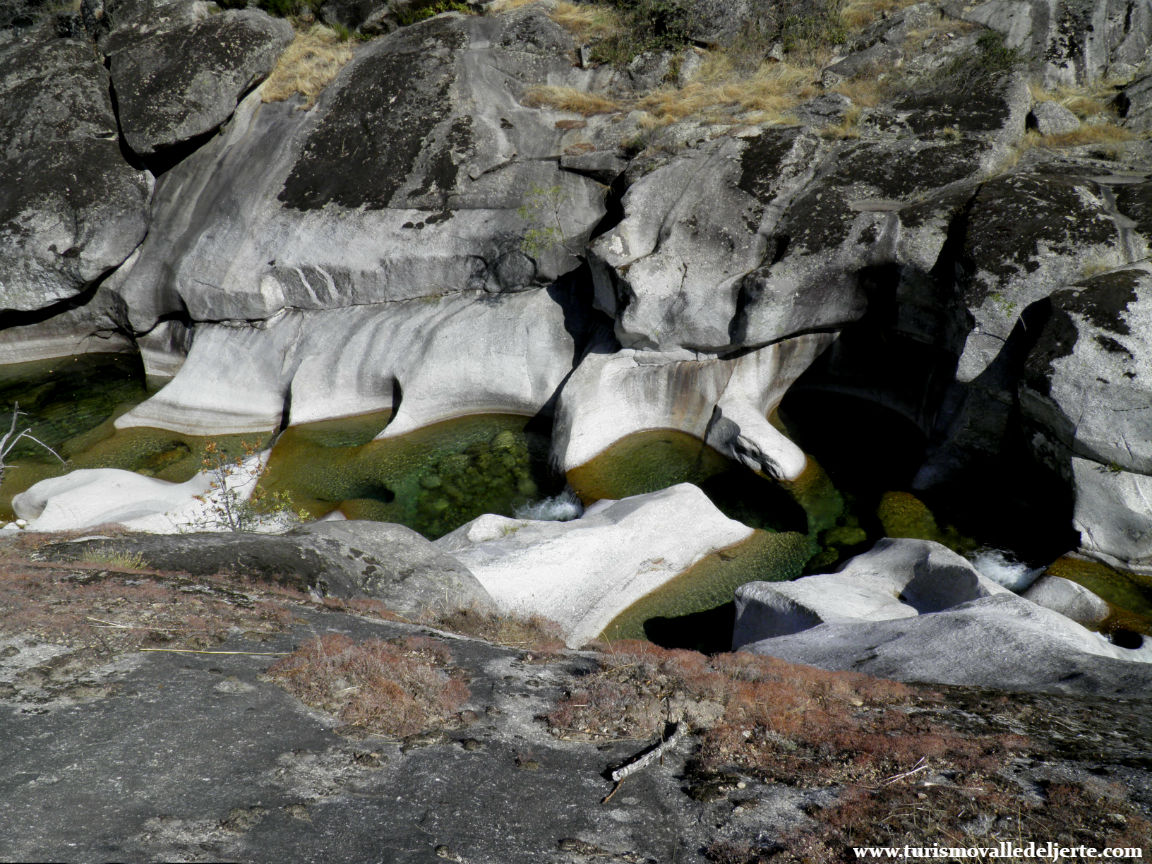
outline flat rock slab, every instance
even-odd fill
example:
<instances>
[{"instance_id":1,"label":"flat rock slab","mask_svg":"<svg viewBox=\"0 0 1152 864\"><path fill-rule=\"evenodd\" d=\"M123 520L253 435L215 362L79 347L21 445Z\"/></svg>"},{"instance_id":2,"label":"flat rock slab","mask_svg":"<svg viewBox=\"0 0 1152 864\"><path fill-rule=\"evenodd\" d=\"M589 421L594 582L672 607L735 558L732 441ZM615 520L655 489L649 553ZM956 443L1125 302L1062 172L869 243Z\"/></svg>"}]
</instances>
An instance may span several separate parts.
<instances>
[{"instance_id":1,"label":"flat rock slab","mask_svg":"<svg viewBox=\"0 0 1152 864\"><path fill-rule=\"evenodd\" d=\"M592 664L577 657L547 667L519 661L522 653L468 640L450 642L455 662L472 674L472 699L482 718L463 729L404 744L373 737L352 739L335 734L333 717L309 710L262 675L274 656L139 653L133 668L117 677L112 696L74 706L0 704L0 825L0 860L152 860L278 862L384 861L411 864L447 860L497 864L545 864L574 861L570 849L598 850L603 860L637 862L705 862L699 852L730 803L702 804L682 793L677 778L690 747L668 755L666 767L640 773L607 806L599 803L612 785L601 773L643 747L643 742L618 742L606 747L555 740L535 717L562 696L564 683ZM299 631L267 643L229 642L221 649L288 652L318 631L345 632L357 639L411 635L415 628L324 612ZM804 799L782 788L778 803ZM784 806L796 820L800 809Z\"/></svg>"},{"instance_id":2,"label":"flat rock slab","mask_svg":"<svg viewBox=\"0 0 1152 864\"><path fill-rule=\"evenodd\" d=\"M170 535L132 535L53 544L45 553L57 559L77 559L89 554L140 556L152 568L183 571L195 576L228 573L281 582L298 588L346 598L367 595L381 600L392 611L413 618L458 608L490 605L488 594L464 566L411 529L395 524L364 521L317 522L283 535L236 533L205 533Z\"/></svg>"}]
</instances>

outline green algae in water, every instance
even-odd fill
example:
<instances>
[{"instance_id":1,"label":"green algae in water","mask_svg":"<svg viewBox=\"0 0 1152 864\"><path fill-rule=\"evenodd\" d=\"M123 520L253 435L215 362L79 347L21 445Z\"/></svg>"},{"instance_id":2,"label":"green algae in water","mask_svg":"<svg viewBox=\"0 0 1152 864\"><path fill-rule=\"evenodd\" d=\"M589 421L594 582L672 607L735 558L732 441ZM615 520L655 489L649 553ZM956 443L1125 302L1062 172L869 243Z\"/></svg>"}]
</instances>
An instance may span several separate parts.
<instances>
[{"instance_id":1,"label":"green algae in water","mask_svg":"<svg viewBox=\"0 0 1152 864\"><path fill-rule=\"evenodd\" d=\"M1152 634L1152 576L1117 569L1100 562L1066 555L1053 563L1046 569L1046 575L1059 576L1084 586L1135 620L1129 626L1142 632Z\"/></svg>"},{"instance_id":2,"label":"green algae in water","mask_svg":"<svg viewBox=\"0 0 1152 864\"><path fill-rule=\"evenodd\" d=\"M288 428L276 444L262 483L269 492L288 492L294 505L318 517L339 508L349 518L399 522L433 539L485 513L511 514L516 508L538 498L559 492L564 481L548 469L548 437L531 429L531 418L517 415L477 415L441 422L396 438L372 440L388 421L387 412Z\"/></svg>"},{"instance_id":3,"label":"green algae in water","mask_svg":"<svg viewBox=\"0 0 1152 864\"><path fill-rule=\"evenodd\" d=\"M732 602L736 588L751 581L786 581L800 576L806 563L814 551L810 538L798 532L775 533L757 530L747 540L710 554L676 577L643 597L621 613L602 630L601 638L609 640L649 638L649 623L656 619L677 619L716 609ZM732 629L728 621L727 632Z\"/></svg>"},{"instance_id":4,"label":"green algae in water","mask_svg":"<svg viewBox=\"0 0 1152 864\"><path fill-rule=\"evenodd\" d=\"M941 528L932 511L918 498L909 492L891 491L882 495L876 512L884 530L885 536L896 538L910 538L937 542L964 556L973 552L981 545L974 539L963 535L949 524Z\"/></svg>"},{"instance_id":5,"label":"green algae in water","mask_svg":"<svg viewBox=\"0 0 1152 864\"><path fill-rule=\"evenodd\" d=\"M67 458L79 450L86 434L127 411L145 399L148 395L142 363L136 354L90 354L0 366L0 410L8 417L12 406L17 403L27 416L21 419L32 427L32 434ZM12 462L52 462L52 457L30 443L21 443L9 454Z\"/></svg>"},{"instance_id":6,"label":"green algae in water","mask_svg":"<svg viewBox=\"0 0 1152 864\"><path fill-rule=\"evenodd\" d=\"M684 482L696 484L724 514L753 528L780 531L807 531L808 518L801 505L785 486L765 478L725 457L695 436L677 430L661 429L635 433L615 442L587 463L570 470L567 475L569 484L586 504L602 499L619 499L656 491Z\"/></svg>"}]
</instances>

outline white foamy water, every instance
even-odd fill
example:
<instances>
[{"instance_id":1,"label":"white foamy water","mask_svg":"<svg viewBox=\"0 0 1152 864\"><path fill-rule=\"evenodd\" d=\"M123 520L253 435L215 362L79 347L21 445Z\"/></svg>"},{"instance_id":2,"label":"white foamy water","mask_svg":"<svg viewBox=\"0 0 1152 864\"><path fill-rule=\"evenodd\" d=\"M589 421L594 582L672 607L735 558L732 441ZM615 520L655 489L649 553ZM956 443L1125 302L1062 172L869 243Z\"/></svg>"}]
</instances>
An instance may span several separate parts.
<instances>
[{"instance_id":1,"label":"white foamy water","mask_svg":"<svg viewBox=\"0 0 1152 864\"><path fill-rule=\"evenodd\" d=\"M515 509L514 518L548 521L570 521L578 518L583 514L584 509L579 499L572 490L567 489L559 495L533 502Z\"/></svg>"},{"instance_id":2,"label":"white foamy water","mask_svg":"<svg viewBox=\"0 0 1152 864\"><path fill-rule=\"evenodd\" d=\"M1044 568L1031 568L1026 564L1014 560L1001 550L985 549L976 553L970 561L981 574L1011 591L1018 592L1026 590L1044 572Z\"/></svg>"}]
</instances>

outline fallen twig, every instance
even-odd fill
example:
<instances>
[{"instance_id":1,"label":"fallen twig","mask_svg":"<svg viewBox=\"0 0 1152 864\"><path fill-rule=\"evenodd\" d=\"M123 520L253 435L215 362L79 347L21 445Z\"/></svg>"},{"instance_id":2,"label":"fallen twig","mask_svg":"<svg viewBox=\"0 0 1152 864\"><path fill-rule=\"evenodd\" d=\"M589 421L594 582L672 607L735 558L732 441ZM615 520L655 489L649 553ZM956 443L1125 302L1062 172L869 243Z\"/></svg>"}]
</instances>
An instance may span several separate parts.
<instances>
[{"instance_id":1,"label":"fallen twig","mask_svg":"<svg viewBox=\"0 0 1152 864\"><path fill-rule=\"evenodd\" d=\"M926 761L926 757L922 757L913 769L889 777L881 781L881 785L890 785L890 784L928 769L929 767Z\"/></svg>"},{"instance_id":2,"label":"fallen twig","mask_svg":"<svg viewBox=\"0 0 1152 864\"><path fill-rule=\"evenodd\" d=\"M603 798L601 803L607 803L617 792L624 779L656 761L661 760L665 752L676 745L683 733L683 723L675 723L668 737L663 737L656 745L643 752L638 756L611 772L610 776L615 785L609 794Z\"/></svg>"}]
</instances>

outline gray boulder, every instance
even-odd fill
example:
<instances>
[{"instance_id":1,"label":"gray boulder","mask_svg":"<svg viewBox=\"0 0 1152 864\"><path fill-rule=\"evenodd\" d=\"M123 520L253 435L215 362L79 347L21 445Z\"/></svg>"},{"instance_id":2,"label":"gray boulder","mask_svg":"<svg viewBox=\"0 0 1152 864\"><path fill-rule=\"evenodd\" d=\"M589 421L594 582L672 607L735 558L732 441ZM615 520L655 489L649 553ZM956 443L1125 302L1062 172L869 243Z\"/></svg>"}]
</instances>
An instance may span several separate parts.
<instances>
[{"instance_id":1,"label":"gray boulder","mask_svg":"<svg viewBox=\"0 0 1152 864\"><path fill-rule=\"evenodd\" d=\"M1052 294L1047 302L1051 311L1025 363L1019 401L1026 418L1044 431L1045 444L1056 463L1066 465L1068 454L1093 461L1103 468L1152 474L1152 442L1148 434L1152 412L1152 270L1129 268L1095 276Z\"/></svg>"},{"instance_id":2,"label":"gray boulder","mask_svg":"<svg viewBox=\"0 0 1152 864\"><path fill-rule=\"evenodd\" d=\"M1029 125L1042 135L1057 135L1066 134L1077 130L1080 126L1080 120L1073 112L1054 101L1044 101L1037 104L1033 107L1028 117Z\"/></svg>"},{"instance_id":3,"label":"gray boulder","mask_svg":"<svg viewBox=\"0 0 1152 864\"><path fill-rule=\"evenodd\" d=\"M401 525L363 521L316 522L283 535L215 533L100 537L50 545L45 554L58 559L76 559L95 552L140 556L150 568L185 572L195 576L222 572L280 582L299 589L345 598L368 596L381 600L390 611L415 619L431 613L491 605L487 593L463 565L415 532Z\"/></svg>"},{"instance_id":4,"label":"gray boulder","mask_svg":"<svg viewBox=\"0 0 1152 864\"><path fill-rule=\"evenodd\" d=\"M1125 126L1135 131L1146 131L1152 128L1152 75L1145 75L1128 85L1119 95L1117 99L1117 105Z\"/></svg>"},{"instance_id":5,"label":"gray boulder","mask_svg":"<svg viewBox=\"0 0 1152 864\"><path fill-rule=\"evenodd\" d=\"M526 107L517 100L530 84L552 82L588 85L589 77L552 48L519 41L518 21L571 43L571 38L538 9L531 7L506 16L441 16L397 31L362 48L309 112L288 103L262 104L258 92L245 99L224 132L164 176L154 204L154 227L132 266L117 274L114 287L124 298L135 330L148 330L161 318L186 312L195 321L268 319L286 308L317 310L480 290L497 293L545 284L579 265L575 253L604 214L603 189L596 181L558 166L566 130L556 128L561 112ZM548 233L558 215L562 231ZM539 243L525 242L533 230Z\"/></svg>"},{"instance_id":6,"label":"gray boulder","mask_svg":"<svg viewBox=\"0 0 1152 864\"><path fill-rule=\"evenodd\" d=\"M1087 627L1098 628L1112 612L1108 603L1084 586L1062 577L1051 575L1044 575L1023 592L1023 597L1039 605L1052 610Z\"/></svg>"},{"instance_id":7,"label":"gray boulder","mask_svg":"<svg viewBox=\"0 0 1152 864\"><path fill-rule=\"evenodd\" d=\"M744 650L836 670L851 670L885 678L1013 690L1032 690L1119 696L1146 691L1152 682L1152 647L1120 648L1060 614L1010 593L1004 593L973 600L940 612L871 622L828 622L797 633L761 640L745 646Z\"/></svg>"},{"instance_id":8,"label":"gray boulder","mask_svg":"<svg viewBox=\"0 0 1152 864\"><path fill-rule=\"evenodd\" d=\"M1100 558L1120 568L1152 572L1152 486L1152 476L1118 469L1087 459L1071 458L1071 470L1075 496L1073 523L1076 530L1080 532L1080 549L1090 556Z\"/></svg>"},{"instance_id":9,"label":"gray boulder","mask_svg":"<svg viewBox=\"0 0 1152 864\"><path fill-rule=\"evenodd\" d=\"M292 40L294 33L288 21L273 18L256 9L226 11L185 26L165 30L134 42L110 55L109 68L119 103L121 128L129 147L143 157L213 131L232 114L241 96L267 76L285 46Z\"/></svg>"},{"instance_id":10,"label":"gray boulder","mask_svg":"<svg viewBox=\"0 0 1152 864\"><path fill-rule=\"evenodd\" d=\"M1124 79L1132 76L1144 61L1152 38L1152 9L1142 0L991 0L960 10L962 19L982 24L1001 33L1008 48L1018 50L1042 68L1044 86L1086 84L1109 77Z\"/></svg>"},{"instance_id":11,"label":"gray boulder","mask_svg":"<svg viewBox=\"0 0 1152 864\"><path fill-rule=\"evenodd\" d=\"M147 207L152 188L151 175L133 169L124 160L119 149L116 120L109 95L107 74L87 44L73 39L28 39L0 46L0 310L37 310L81 295L126 259L145 236Z\"/></svg>"},{"instance_id":12,"label":"gray boulder","mask_svg":"<svg viewBox=\"0 0 1152 864\"><path fill-rule=\"evenodd\" d=\"M768 638L800 632L827 622L864 622L908 617L940 611L972 600L1008 591L978 572L970 562L940 544L921 540L884 538L873 549L848 561L837 573L808 576L792 582L755 582L742 586L736 593L736 620L732 645L735 649Z\"/></svg>"},{"instance_id":13,"label":"gray boulder","mask_svg":"<svg viewBox=\"0 0 1152 864\"><path fill-rule=\"evenodd\" d=\"M791 303L778 319L763 324L754 335L737 334L741 300L740 282L769 256L769 239L784 205L805 181L817 142L797 128L764 131L756 137L726 139L688 151L631 186L624 200L625 220L596 241L591 249L597 307L616 318L616 336L625 347L662 350L681 348L716 351L747 341L766 342L817 326L835 326L859 311L853 299L838 302L834 291L822 292L808 308L796 309Z\"/></svg>"}]
</instances>

